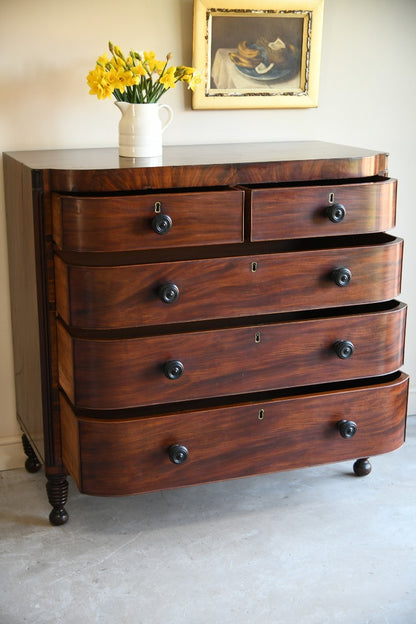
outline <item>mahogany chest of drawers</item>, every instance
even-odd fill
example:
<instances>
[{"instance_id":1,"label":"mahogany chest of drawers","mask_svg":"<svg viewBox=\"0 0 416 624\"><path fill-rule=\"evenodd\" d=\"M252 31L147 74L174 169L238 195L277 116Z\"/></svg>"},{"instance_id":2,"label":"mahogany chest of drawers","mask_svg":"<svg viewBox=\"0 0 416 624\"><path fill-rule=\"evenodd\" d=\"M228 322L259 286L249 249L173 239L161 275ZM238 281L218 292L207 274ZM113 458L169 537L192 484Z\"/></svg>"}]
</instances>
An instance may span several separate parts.
<instances>
[{"instance_id":1,"label":"mahogany chest of drawers","mask_svg":"<svg viewBox=\"0 0 416 624\"><path fill-rule=\"evenodd\" d=\"M94 495L125 495L352 459L357 476L370 472L369 456L390 451L404 443L409 378L401 372L407 307L396 300L401 286L402 240L385 233L395 225L396 181L387 176L387 154L317 142L296 143L166 147L161 162L119 159L116 150L74 150L4 154L4 160L18 420L22 428L27 470L35 471L44 463L53 525L66 522L67 475L71 475L81 492Z\"/></svg>"}]
</instances>

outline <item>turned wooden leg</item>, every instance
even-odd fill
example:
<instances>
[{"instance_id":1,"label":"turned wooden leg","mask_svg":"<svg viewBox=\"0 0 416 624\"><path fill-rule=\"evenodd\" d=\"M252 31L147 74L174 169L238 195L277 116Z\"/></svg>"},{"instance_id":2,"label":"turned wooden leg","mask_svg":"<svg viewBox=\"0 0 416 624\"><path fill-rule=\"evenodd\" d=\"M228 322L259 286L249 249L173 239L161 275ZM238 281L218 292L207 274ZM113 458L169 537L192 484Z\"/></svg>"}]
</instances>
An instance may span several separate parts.
<instances>
[{"instance_id":1,"label":"turned wooden leg","mask_svg":"<svg viewBox=\"0 0 416 624\"><path fill-rule=\"evenodd\" d=\"M28 473L35 473L39 471L41 467L41 464L38 459L26 435L23 433L22 438L23 450L27 457L25 464L25 467Z\"/></svg>"},{"instance_id":2,"label":"turned wooden leg","mask_svg":"<svg viewBox=\"0 0 416 624\"><path fill-rule=\"evenodd\" d=\"M362 458L357 460L356 460L353 466L354 473L358 476L364 476L368 475L371 471L372 467L370 462L368 458Z\"/></svg>"},{"instance_id":3,"label":"turned wooden leg","mask_svg":"<svg viewBox=\"0 0 416 624\"><path fill-rule=\"evenodd\" d=\"M56 475L49 475L46 487L49 501L53 508L49 516L49 520L52 525L57 526L65 524L68 520L68 515L64 507L68 498L68 482L65 477L65 475L60 474Z\"/></svg>"}]
</instances>

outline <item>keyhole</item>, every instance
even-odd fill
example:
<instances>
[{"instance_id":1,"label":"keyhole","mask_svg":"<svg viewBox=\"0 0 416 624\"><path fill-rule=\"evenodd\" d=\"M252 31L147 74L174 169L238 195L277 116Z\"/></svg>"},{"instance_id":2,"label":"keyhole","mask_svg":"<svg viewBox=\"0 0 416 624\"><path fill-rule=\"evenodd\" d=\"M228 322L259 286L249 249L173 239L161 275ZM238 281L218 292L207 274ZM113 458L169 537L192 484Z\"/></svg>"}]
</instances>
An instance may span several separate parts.
<instances>
[{"instance_id":1,"label":"keyhole","mask_svg":"<svg viewBox=\"0 0 416 624\"><path fill-rule=\"evenodd\" d=\"M258 420L263 420L264 418L264 409L260 409L258 413Z\"/></svg>"},{"instance_id":2,"label":"keyhole","mask_svg":"<svg viewBox=\"0 0 416 624\"><path fill-rule=\"evenodd\" d=\"M255 343L260 343L261 341L261 336L260 332L256 332L255 335Z\"/></svg>"},{"instance_id":3,"label":"keyhole","mask_svg":"<svg viewBox=\"0 0 416 624\"><path fill-rule=\"evenodd\" d=\"M160 213L161 211L161 203L160 201L156 201L154 205L154 209L155 213Z\"/></svg>"},{"instance_id":4,"label":"keyhole","mask_svg":"<svg viewBox=\"0 0 416 624\"><path fill-rule=\"evenodd\" d=\"M251 265L251 270L253 273L257 271L258 265L258 263L256 262L252 262Z\"/></svg>"}]
</instances>

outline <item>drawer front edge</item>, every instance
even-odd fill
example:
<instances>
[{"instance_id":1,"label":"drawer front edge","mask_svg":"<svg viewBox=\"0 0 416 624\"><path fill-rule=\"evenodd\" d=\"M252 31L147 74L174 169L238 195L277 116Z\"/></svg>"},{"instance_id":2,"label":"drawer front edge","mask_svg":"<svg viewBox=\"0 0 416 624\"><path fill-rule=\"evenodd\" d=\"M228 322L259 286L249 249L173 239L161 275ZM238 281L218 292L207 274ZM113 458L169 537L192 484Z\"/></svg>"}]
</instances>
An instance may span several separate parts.
<instances>
[{"instance_id":1,"label":"drawer front edge","mask_svg":"<svg viewBox=\"0 0 416 624\"><path fill-rule=\"evenodd\" d=\"M228 407L137 419L101 420L75 416L62 396L62 421L73 421L70 427L63 426L64 433L79 424L79 439L72 434L63 444L66 454L79 456L81 476L79 487L84 493L98 495L125 495L304 467L365 457L389 452L401 446L404 440L408 390L408 376L402 373L397 379L371 386L284 398L262 403L249 403ZM175 465L168 458L168 448L174 444L182 444L189 450L189 458L181 465ZM354 438L344 439L339 435L337 424L342 419L355 421L358 428Z\"/></svg>"},{"instance_id":2,"label":"drawer front edge","mask_svg":"<svg viewBox=\"0 0 416 624\"><path fill-rule=\"evenodd\" d=\"M394 308L383 311L270 324L125 339L99 340L72 338L58 322L59 379L61 386L75 406L87 409L118 409L238 394L387 375L399 369L403 362L403 349L407 307L403 304L396 304ZM345 358L337 354L336 345L341 341L352 343L353 353ZM178 363L181 370L169 370L174 363Z\"/></svg>"}]
</instances>

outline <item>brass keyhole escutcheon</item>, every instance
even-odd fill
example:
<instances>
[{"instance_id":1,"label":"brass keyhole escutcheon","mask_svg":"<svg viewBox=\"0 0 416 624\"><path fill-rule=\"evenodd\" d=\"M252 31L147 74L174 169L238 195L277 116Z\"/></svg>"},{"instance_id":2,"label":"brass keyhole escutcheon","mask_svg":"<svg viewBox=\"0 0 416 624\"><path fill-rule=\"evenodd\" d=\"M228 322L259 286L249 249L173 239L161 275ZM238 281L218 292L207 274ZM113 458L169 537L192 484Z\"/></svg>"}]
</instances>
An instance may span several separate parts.
<instances>
[{"instance_id":1,"label":"brass keyhole escutcheon","mask_svg":"<svg viewBox=\"0 0 416 624\"><path fill-rule=\"evenodd\" d=\"M154 205L154 211L157 215L158 214L161 212L161 206L162 206L160 201L156 201Z\"/></svg>"},{"instance_id":2,"label":"brass keyhole escutcheon","mask_svg":"<svg viewBox=\"0 0 416 624\"><path fill-rule=\"evenodd\" d=\"M330 192L332 193L329 193L329 199L328 197L329 204L334 204L335 202L335 196L334 192Z\"/></svg>"},{"instance_id":3,"label":"brass keyhole escutcheon","mask_svg":"<svg viewBox=\"0 0 416 624\"><path fill-rule=\"evenodd\" d=\"M261 336L260 332L256 332L255 335L255 343L257 343L257 344L261 342Z\"/></svg>"},{"instance_id":4,"label":"brass keyhole escutcheon","mask_svg":"<svg viewBox=\"0 0 416 624\"><path fill-rule=\"evenodd\" d=\"M251 263L251 270L253 273L257 271L258 265L259 264L255 261Z\"/></svg>"},{"instance_id":5,"label":"brass keyhole escutcheon","mask_svg":"<svg viewBox=\"0 0 416 624\"><path fill-rule=\"evenodd\" d=\"M258 413L258 420L262 420L264 419L264 415L265 415L264 409L260 409Z\"/></svg>"}]
</instances>

